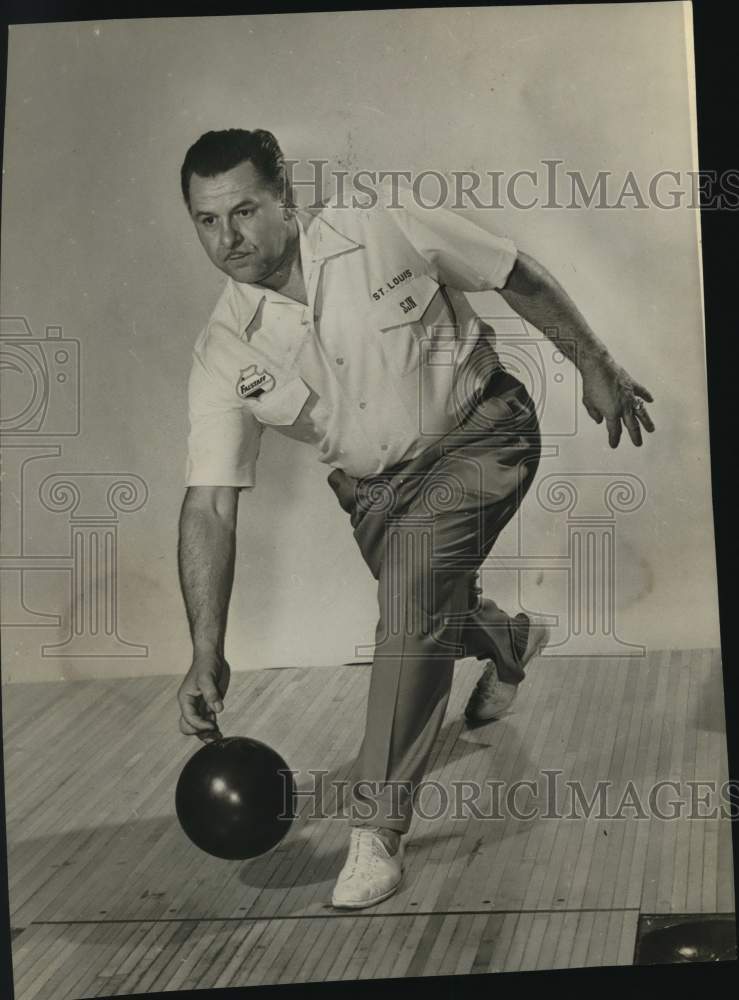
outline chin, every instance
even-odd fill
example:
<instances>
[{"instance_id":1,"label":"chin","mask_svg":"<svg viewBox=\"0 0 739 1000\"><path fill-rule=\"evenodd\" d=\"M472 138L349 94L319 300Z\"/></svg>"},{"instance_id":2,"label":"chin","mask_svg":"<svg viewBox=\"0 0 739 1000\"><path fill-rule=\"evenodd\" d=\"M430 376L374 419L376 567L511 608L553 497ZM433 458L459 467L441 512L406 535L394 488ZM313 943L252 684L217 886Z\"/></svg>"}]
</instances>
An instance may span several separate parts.
<instances>
[{"instance_id":1,"label":"chin","mask_svg":"<svg viewBox=\"0 0 739 1000\"><path fill-rule=\"evenodd\" d=\"M255 283L259 281L261 276L259 273L250 268L241 268L228 265L222 269L235 281L239 283Z\"/></svg>"},{"instance_id":2,"label":"chin","mask_svg":"<svg viewBox=\"0 0 739 1000\"><path fill-rule=\"evenodd\" d=\"M232 274L231 279L237 283L258 284L260 279L258 275L250 276L240 273L236 274Z\"/></svg>"}]
</instances>

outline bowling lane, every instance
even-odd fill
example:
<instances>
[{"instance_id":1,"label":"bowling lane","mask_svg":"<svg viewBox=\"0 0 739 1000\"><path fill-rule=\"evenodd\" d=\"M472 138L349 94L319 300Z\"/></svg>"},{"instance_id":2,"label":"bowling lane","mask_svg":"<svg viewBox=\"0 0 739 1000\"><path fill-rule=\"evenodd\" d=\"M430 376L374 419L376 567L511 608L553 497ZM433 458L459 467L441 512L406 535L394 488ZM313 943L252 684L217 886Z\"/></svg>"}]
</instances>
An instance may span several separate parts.
<instances>
[{"instance_id":1,"label":"bowling lane","mask_svg":"<svg viewBox=\"0 0 739 1000\"><path fill-rule=\"evenodd\" d=\"M372 916L367 914L291 919L216 921L149 921L141 923L37 925L23 932L16 954L16 1000L70 1000L77 997L118 996L151 992L275 984L514 971L568 967L575 954L581 967L628 965L632 963L637 916L630 912L598 915L594 921L589 914L443 914Z\"/></svg>"},{"instance_id":2,"label":"bowling lane","mask_svg":"<svg viewBox=\"0 0 739 1000\"><path fill-rule=\"evenodd\" d=\"M217 860L196 849L181 832L174 813L174 789L183 764L197 747L181 738L176 729L175 679L165 678L72 684L58 691L56 712L29 713L28 726L18 726L27 692L11 687L5 716L14 723L6 742L12 920L21 929L36 921L276 919L333 916L327 900L346 851L347 821L336 818L336 791L348 778L361 735L369 670L355 667L273 670L237 675L223 720L224 733L250 735L271 744L297 772L298 789L306 793L313 785L308 769L322 770L324 818L310 816L312 802L301 798L302 811L285 840L270 854L244 863ZM551 656L521 692L515 712L493 725L467 731L459 715L478 668L469 660L458 665L447 717L436 747L430 778L449 789L455 781L539 782L545 769L581 783L586 790L608 777L618 798L630 783L644 793L658 780L721 780L726 772L720 669L715 653L683 651L652 654L645 662L567 660ZM376 913L567 911L669 913L733 911L730 824L716 819L650 819L546 818L541 812L534 818L415 818L408 846L407 876L399 893L376 908ZM64 701L95 704L84 730L70 733ZM525 787L518 803L526 811Z\"/></svg>"}]
</instances>

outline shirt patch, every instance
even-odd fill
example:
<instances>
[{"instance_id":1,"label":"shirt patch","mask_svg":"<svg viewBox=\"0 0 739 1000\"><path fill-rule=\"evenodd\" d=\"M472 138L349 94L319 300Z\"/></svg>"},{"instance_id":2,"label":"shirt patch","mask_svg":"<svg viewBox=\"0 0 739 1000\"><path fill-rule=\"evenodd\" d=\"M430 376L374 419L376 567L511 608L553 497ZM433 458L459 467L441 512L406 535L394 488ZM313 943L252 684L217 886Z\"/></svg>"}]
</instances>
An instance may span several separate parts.
<instances>
[{"instance_id":1,"label":"shirt patch","mask_svg":"<svg viewBox=\"0 0 739 1000\"><path fill-rule=\"evenodd\" d=\"M406 269L392 276L380 287L372 291L372 297L375 301L379 301L388 293L393 291L404 282L413 277L413 271L407 267Z\"/></svg>"},{"instance_id":2,"label":"shirt patch","mask_svg":"<svg viewBox=\"0 0 739 1000\"><path fill-rule=\"evenodd\" d=\"M271 391L275 385L275 378L265 369L258 369L255 363L242 370L236 386L236 393L240 399L257 398L265 392Z\"/></svg>"}]
</instances>

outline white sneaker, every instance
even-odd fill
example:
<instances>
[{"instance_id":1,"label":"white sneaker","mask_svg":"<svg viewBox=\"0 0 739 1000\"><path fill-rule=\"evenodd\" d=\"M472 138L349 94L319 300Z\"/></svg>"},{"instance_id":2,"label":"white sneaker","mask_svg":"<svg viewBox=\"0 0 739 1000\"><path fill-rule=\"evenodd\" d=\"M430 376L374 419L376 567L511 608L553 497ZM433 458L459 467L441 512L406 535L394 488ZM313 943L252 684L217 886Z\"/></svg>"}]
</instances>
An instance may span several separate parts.
<instances>
[{"instance_id":1,"label":"white sneaker","mask_svg":"<svg viewBox=\"0 0 739 1000\"><path fill-rule=\"evenodd\" d=\"M518 685L504 682L498 677L496 663L489 659L468 701L465 711L465 717L470 722L485 722L495 720L506 711L514 701L518 691Z\"/></svg>"},{"instance_id":2,"label":"white sneaker","mask_svg":"<svg viewBox=\"0 0 739 1000\"><path fill-rule=\"evenodd\" d=\"M468 701L465 711L465 716L470 723L485 722L495 720L510 707L518 693L518 685L505 682L499 679L496 663L489 659ZM531 621L526 648L520 662L523 668L548 644L551 630L548 626Z\"/></svg>"},{"instance_id":3,"label":"white sneaker","mask_svg":"<svg viewBox=\"0 0 739 1000\"><path fill-rule=\"evenodd\" d=\"M382 839L375 828L355 828L351 830L350 844L347 859L333 890L332 905L339 908L359 909L373 905L391 896L399 886L403 875L404 845L401 837L396 854L390 855Z\"/></svg>"}]
</instances>

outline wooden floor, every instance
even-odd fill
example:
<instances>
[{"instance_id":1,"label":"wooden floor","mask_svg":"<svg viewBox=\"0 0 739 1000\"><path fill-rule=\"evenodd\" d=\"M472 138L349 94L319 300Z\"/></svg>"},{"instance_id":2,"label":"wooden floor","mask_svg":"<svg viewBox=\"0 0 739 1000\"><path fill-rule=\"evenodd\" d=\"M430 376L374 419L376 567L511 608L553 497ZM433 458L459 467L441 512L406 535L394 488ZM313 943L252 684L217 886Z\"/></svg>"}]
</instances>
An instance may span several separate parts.
<instances>
[{"instance_id":1,"label":"wooden floor","mask_svg":"<svg viewBox=\"0 0 739 1000\"><path fill-rule=\"evenodd\" d=\"M543 658L533 667L509 716L471 731L459 716L479 668L474 660L458 663L450 704L428 775L449 789L454 781L537 782L539 790L522 787L515 803L533 817L516 819L504 809L499 819L414 818L408 845L405 881L398 894L369 911L353 915L330 909L330 889L343 862L348 833L345 820L308 818L305 809L275 852L250 862L222 862L197 851L179 831L172 800L178 772L196 746L177 733L176 677L10 686L3 689L7 813L16 1000L62 1000L192 988L631 964L639 914L734 912L730 823L716 816L704 819L639 817L627 801L647 803L649 790L660 779L678 782L680 791L661 795L660 804L688 797L687 781L727 781L722 682L717 651L655 652L643 660ZM308 768L328 770L325 785L348 777L361 736L369 667L286 669L236 675L221 724L225 734L248 734L274 745L309 788ZM609 815L621 805L621 818L547 816L544 770L557 771L559 783L580 781L589 799L600 781L609 780Z\"/></svg>"}]
</instances>

